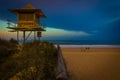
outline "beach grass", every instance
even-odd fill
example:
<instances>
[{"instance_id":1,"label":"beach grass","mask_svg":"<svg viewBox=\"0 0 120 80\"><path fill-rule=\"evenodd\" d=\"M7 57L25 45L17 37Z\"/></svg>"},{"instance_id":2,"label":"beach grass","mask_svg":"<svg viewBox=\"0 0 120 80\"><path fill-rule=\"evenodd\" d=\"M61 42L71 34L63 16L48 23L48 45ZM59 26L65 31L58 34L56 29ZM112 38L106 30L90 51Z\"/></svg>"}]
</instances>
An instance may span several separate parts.
<instances>
[{"instance_id":1,"label":"beach grass","mask_svg":"<svg viewBox=\"0 0 120 80\"><path fill-rule=\"evenodd\" d=\"M19 51L18 49L15 53L13 53L7 57L2 56L0 56L4 58L4 60L1 64L0 62L0 80L40 80L38 79L43 80L43 79L46 80L50 79L54 80L56 77L55 70L57 63L57 50L55 46L51 43L44 41L45 42L36 41L34 42L26 42L25 44L19 45L20 47ZM8 45L4 45L5 47Z\"/></svg>"}]
</instances>

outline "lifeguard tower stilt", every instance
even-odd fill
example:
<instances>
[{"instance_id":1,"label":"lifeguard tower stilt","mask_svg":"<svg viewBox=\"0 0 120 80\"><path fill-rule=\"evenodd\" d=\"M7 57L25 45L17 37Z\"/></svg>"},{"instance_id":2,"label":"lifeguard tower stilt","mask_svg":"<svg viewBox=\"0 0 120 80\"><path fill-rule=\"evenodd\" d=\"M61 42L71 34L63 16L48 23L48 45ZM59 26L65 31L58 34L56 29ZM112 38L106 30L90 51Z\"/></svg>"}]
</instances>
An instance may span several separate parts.
<instances>
[{"instance_id":1,"label":"lifeguard tower stilt","mask_svg":"<svg viewBox=\"0 0 120 80\"><path fill-rule=\"evenodd\" d=\"M28 39L32 32L34 32L34 40L36 40L36 32L38 32L37 35L38 33L38 37L42 37L41 36L42 31L46 31L45 30L42 26L39 25L41 25L39 19L40 18L46 18L46 17L41 10L42 9L36 9L30 4L28 4L25 8L19 9L9 9L9 11L17 15L17 20L18 18L17 24L19 24L15 27L12 27L8 26L7 28L11 29L12 31L10 32L17 32L17 39L19 42L19 32L22 31L23 33L23 42L24 44L27 39ZM27 35L26 37L26 32L31 32Z\"/></svg>"}]
</instances>

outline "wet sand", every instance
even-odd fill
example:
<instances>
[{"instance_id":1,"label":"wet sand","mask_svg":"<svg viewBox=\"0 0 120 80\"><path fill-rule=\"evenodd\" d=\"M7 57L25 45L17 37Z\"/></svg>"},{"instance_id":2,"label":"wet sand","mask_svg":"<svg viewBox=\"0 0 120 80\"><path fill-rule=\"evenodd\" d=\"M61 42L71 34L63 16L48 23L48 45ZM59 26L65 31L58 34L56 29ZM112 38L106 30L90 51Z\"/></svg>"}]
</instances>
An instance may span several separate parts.
<instances>
[{"instance_id":1,"label":"wet sand","mask_svg":"<svg viewBox=\"0 0 120 80\"><path fill-rule=\"evenodd\" d=\"M62 51L64 59L65 59L68 70L70 76L70 80L120 80L120 48L91 48L86 50L85 48L62 48Z\"/></svg>"}]
</instances>

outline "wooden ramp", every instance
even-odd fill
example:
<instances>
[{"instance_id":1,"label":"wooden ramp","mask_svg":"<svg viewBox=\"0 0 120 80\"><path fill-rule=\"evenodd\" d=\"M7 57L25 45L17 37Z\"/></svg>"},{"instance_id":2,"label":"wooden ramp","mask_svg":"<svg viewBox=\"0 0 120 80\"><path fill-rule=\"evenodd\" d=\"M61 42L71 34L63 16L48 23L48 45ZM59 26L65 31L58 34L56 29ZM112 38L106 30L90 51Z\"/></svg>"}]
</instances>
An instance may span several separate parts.
<instances>
[{"instance_id":1,"label":"wooden ramp","mask_svg":"<svg viewBox=\"0 0 120 80\"><path fill-rule=\"evenodd\" d=\"M56 75L56 79L59 80L69 80L66 66L64 59L62 55L62 52L60 46L59 45L57 46L58 50L58 62Z\"/></svg>"}]
</instances>

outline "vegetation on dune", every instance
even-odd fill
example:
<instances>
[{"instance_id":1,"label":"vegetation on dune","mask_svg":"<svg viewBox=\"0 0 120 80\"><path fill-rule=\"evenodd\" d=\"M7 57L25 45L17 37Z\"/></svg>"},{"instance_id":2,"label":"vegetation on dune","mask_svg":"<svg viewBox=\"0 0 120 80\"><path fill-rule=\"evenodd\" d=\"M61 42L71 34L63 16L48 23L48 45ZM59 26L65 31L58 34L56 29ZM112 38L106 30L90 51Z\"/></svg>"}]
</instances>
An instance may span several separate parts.
<instances>
[{"instance_id":1,"label":"vegetation on dune","mask_svg":"<svg viewBox=\"0 0 120 80\"><path fill-rule=\"evenodd\" d=\"M5 40L0 38L0 63L4 62L6 59L7 58L11 55L15 53L17 51L17 47L18 43L17 41L11 38L10 40Z\"/></svg>"},{"instance_id":2,"label":"vegetation on dune","mask_svg":"<svg viewBox=\"0 0 120 80\"><path fill-rule=\"evenodd\" d=\"M24 44L20 47L21 49L8 58L7 59L7 60L2 63L0 67L0 76L1 80L11 79L15 78L19 80L49 80L47 79L51 80L55 80L56 75L55 74L55 70L57 63L57 50L52 43L46 42L42 42L36 41L34 42L29 42Z\"/></svg>"}]
</instances>

